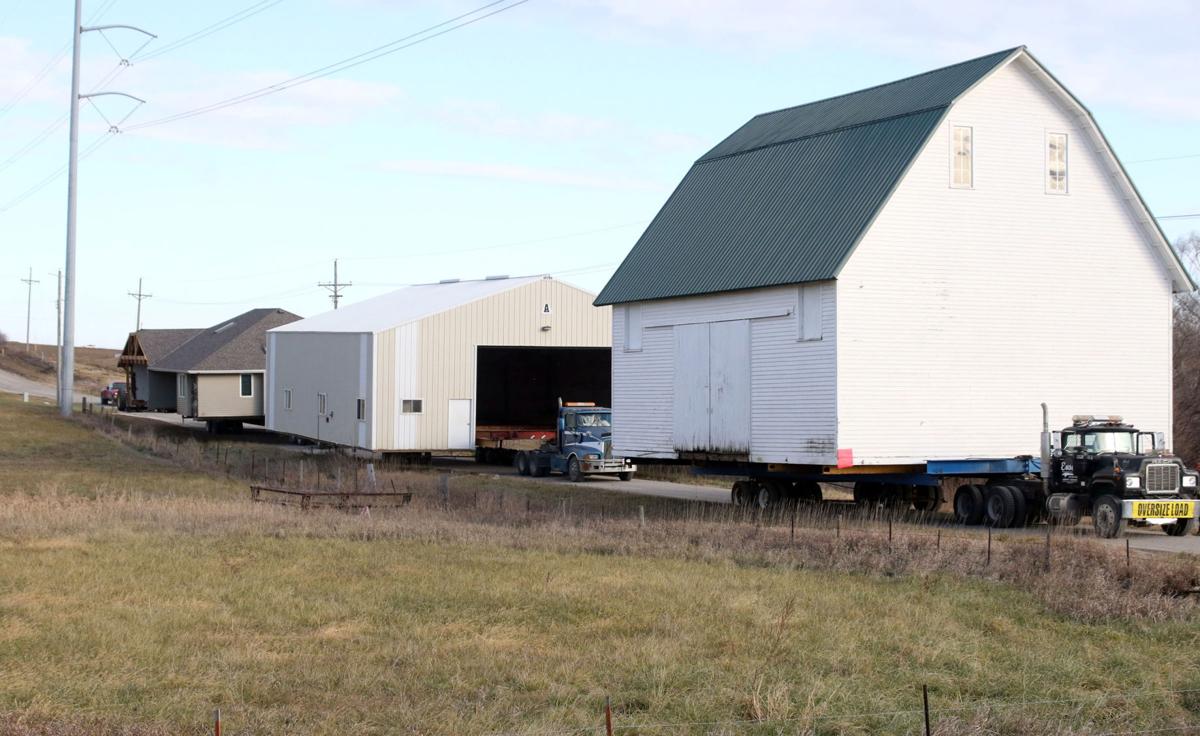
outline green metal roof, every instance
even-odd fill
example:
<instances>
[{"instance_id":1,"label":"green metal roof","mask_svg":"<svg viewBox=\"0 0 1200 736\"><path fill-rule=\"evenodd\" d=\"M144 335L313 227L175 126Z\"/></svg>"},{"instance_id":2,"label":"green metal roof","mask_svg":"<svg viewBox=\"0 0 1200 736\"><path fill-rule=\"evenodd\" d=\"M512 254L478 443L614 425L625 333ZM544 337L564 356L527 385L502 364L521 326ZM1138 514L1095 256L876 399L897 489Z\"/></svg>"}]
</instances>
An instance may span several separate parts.
<instances>
[{"instance_id":1,"label":"green metal roof","mask_svg":"<svg viewBox=\"0 0 1200 736\"><path fill-rule=\"evenodd\" d=\"M696 162L594 302L602 305L832 279L954 100L1019 49L1010 49L934 71L846 95L756 116Z\"/></svg>"}]
</instances>

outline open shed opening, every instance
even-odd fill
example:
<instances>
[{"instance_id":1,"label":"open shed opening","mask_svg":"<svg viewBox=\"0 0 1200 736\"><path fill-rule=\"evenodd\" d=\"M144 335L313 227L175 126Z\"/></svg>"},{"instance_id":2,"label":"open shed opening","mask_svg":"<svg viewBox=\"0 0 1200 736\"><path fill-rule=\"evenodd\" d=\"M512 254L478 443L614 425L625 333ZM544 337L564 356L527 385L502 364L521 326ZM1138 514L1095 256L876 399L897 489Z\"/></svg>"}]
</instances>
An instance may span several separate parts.
<instances>
[{"instance_id":1,"label":"open shed opening","mask_svg":"<svg viewBox=\"0 0 1200 736\"><path fill-rule=\"evenodd\" d=\"M559 397L566 401L590 401L599 406L611 406L611 348L559 347L552 348L479 346L477 350L476 383L476 423L478 427L513 427L554 428Z\"/></svg>"}]
</instances>

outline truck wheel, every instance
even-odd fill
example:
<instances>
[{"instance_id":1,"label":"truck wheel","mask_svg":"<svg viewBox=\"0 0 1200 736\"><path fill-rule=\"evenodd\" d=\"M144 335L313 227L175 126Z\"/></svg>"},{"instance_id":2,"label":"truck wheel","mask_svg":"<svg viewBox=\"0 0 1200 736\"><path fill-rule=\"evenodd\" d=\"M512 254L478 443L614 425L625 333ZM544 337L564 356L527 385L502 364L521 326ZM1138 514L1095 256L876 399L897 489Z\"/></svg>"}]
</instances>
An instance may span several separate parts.
<instances>
[{"instance_id":1,"label":"truck wheel","mask_svg":"<svg viewBox=\"0 0 1200 736\"><path fill-rule=\"evenodd\" d=\"M1015 506L1014 502L1005 486L987 486L984 491L985 519L988 525L995 528L1007 528L1011 526L1015 511Z\"/></svg>"},{"instance_id":2,"label":"truck wheel","mask_svg":"<svg viewBox=\"0 0 1200 736\"><path fill-rule=\"evenodd\" d=\"M957 489L954 499L954 513L958 523L966 525L979 525L984 519L985 508L982 488L977 485L963 485Z\"/></svg>"},{"instance_id":3,"label":"truck wheel","mask_svg":"<svg viewBox=\"0 0 1200 736\"><path fill-rule=\"evenodd\" d=\"M1098 537L1107 538L1116 538L1124 535L1127 525L1127 520L1122 517L1122 504L1117 498L1111 495L1105 495L1094 501L1092 513L1094 529Z\"/></svg>"},{"instance_id":4,"label":"truck wheel","mask_svg":"<svg viewBox=\"0 0 1200 736\"><path fill-rule=\"evenodd\" d=\"M635 473L627 471L618 473L618 477L620 481L627 482L632 481Z\"/></svg>"},{"instance_id":5,"label":"truck wheel","mask_svg":"<svg viewBox=\"0 0 1200 736\"><path fill-rule=\"evenodd\" d=\"M521 452L516 455L515 462L516 469L519 475L524 476L530 475L530 466L528 454L524 452Z\"/></svg>"},{"instance_id":6,"label":"truck wheel","mask_svg":"<svg viewBox=\"0 0 1200 736\"><path fill-rule=\"evenodd\" d=\"M940 488L936 486L915 486L913 492L913 506L916 511L920 513L933 513L941 506L941 499Z\"/></svg>"},{"instance_id":7,"label":"truck wheel","mask_svg":"<svg viewBox=\"0 0 1200 736\"><path fill-rule=\"evenodd\" d=\"M1196 519L1179 519L1173 523L1162 526L1163 531L1170 536L1178 537L1195 534L1198 526Z\"/></svg>"},{"instance_id":8,"label":"truck wheel","mask_svg":"<svg viewBox=\"0 0 1200 736\"><path fill-rule=\"evenodd\" d=\"M749 504L753 496L755 490L755 485L752 481L740 480L733 483L731 491L731 503L735 506L744 506Z\"/></svg>"},{"instance_id":9,"label":"truck wheel","mask_svg":"<svg viewBox=\"0 0 1200 736\"><path fill-rule=\"evenodd\" d=\"M578 457L572 456L568 461L567 476L571 482L580 482L585 478Z\"/></svg>"},{"instance_id":10,"label":"truck wheel","mask_svg":"<svg viewBox=\"0 0 1200 736\"><path fill-rule=\"evenodd\" d=\"M1026 525L1028 516L1028 504L1023 492L1020 488L1013 486L1005 486L1011 498L1014 511L1009 526L1015 528L1023 527Z\"/></svg>"}]
</instances>

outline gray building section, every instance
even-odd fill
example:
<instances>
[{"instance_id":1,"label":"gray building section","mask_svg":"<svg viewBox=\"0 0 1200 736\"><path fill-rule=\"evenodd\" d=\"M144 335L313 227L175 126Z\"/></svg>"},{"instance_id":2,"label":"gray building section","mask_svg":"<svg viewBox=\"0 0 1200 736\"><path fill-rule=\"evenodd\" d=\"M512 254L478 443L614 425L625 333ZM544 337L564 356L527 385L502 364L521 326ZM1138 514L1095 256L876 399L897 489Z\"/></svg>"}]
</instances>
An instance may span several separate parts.
<instances>
[{"instance_id":1,"label":"gray building section","mask_svg":"<svg viewBox=\"0 0 1200 736\"><path fill-rule=\"evenodd\" d=\"M373 335L368 333L277 332L269 335L271 372L281 384L270 388L273 405L268 413L273 419L270 429L339 445L365 448L371 446L370 428L374 409L372 359ZM358 412L360 398L364 414L360 419Z\"/></svg>"}]
</instances>

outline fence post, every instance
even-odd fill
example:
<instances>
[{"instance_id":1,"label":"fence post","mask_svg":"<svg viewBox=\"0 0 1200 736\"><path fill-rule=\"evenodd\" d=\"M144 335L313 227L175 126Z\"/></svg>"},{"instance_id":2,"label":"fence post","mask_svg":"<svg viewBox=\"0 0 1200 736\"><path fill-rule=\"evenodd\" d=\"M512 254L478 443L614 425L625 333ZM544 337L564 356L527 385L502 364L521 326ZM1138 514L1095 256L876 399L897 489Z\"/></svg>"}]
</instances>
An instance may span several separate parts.
<instances>
[{"instance_id":1,"label":"fence post","mask_svg":"<svg viewBox=\"0 0 1200 736\"><path fill-rule=\"evenodd\" d=\"M1125 543L1126 551L1127 573L1127 578L1131 578L1131 554L1130 539L1126 536Z\"/></svg>"},{"instance_id":2,"label":"fence post","mask_svg":"<svg viewBox=\"0 0 1200 736\"><path fill-rule=\"evenodd\" d=\"M214 710L214 736L221 736L222 731L221 716L221 712L219 708Z\"/></svg>"},{"instance_id":3,"label":"fence post","mask_svg":"<svg viewBox=\"0 0 1200 736\"><path fill-rule=\"evenodd\" d=\"M836 518L836 537L834 538L840 539L841 519L841 515L840 512Z\"/></svg>"},{"instance_id":4,"label":"fence post","mask_svg":"<svg viewBox=\"0 0 1200 736\"><path fill-rule=\"evenodd\" d=\"M992 553L992 529L989 525L988 530L987 543L986 566L990 566L990 564Z\"/></svg>"},{"instance_id":5,"label":"fence post","mask_svg":"<svg viewBox=\"0 0 1200 736\"><path fill-rule=\"evenodd\" d=\"M1045 556L1044 563L1045 569L1048 573L1051 568L1051 540L1050 529L1048 525L1045 540Z\"/></svg>"},{"instance_id":6,"label":"fence post","mask_svg":"<svg viewBox=\"0 0 1200 736\"><path fill-rule=\"evenodd\" d=\"M443 506L448 509L449 507L449 470L442 470L438 477L438 487Z\"/></svg>"},{"instance_id":7,"label":"fence post","mask_svg":"<svg viewBox=\"0 0 1200 736\"><path fill-rule=\"evenodd\" d=\"M249 474L252 481L255 479L255 469L256 455L255 451L252 451L250 457L250 470Z\"/></svg>"},{"instance_id":8,"label":"fence post","mask_svg":"<svg viewBox=\"0 0 1200 736\"><path fill-rule=\"evenodd\" d=\"M936 550L940 552L941 541L941 537L942 533L940 527L937 531L936 540Z\"/></svg>"},{"instance_id":9,"label":"fence post","mask_svg":"<svg viewBox=\"0 0 1200 736\"><path fill-rule=\"evenodd\" d=\"M799 504L793 503L791 508L790 533L790 544L794 546L795 540L795 530L798 505Z\"/></svg>"},{"instance_id":10,"label":"fence post","mask_svg":"<svg viewBox=\"0 0 1200 736\"><path fill-rule=\"evenodd\" d=\"M606 696L605 703L605 720L606 736L613 736L612 714L611 709L611 700L609 696Z\"/></svg>"},{"instance_id":11,"label":"fence post","mask_svg":"<svg viewBox=\"0 0 1200 736\"><path fill-rule=\"evenodd\" d=\"M645 528L645 511L644 506L639 505L639 524L641 528Z\"/></svg>"},{"instance_id":12,"label":"fence post","mask_svg":"<svg viewBox=\"0 0 1200 736\"><path fill-rule=\"evenodd\" d=\"M922 686L923 698L924 716L925 732L926 736L931 736L930 712L928 690L927 685L923 684Z\"/></svg>"}]
</instances>

